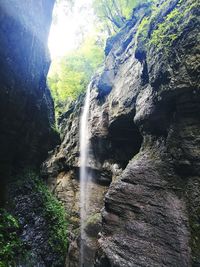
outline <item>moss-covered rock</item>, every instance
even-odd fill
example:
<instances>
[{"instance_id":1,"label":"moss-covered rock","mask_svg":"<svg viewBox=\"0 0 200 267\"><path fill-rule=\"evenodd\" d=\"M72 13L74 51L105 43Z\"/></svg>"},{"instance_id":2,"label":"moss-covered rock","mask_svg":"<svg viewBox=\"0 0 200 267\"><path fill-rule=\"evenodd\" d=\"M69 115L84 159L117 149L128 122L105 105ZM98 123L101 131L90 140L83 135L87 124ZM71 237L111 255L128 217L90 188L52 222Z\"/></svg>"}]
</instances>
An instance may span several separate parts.
<instances>
[{"instance_id":1,"label":"moss-covered rock","mask_svg":"<svg viewBox=\"0 0 200 267\"><path fill-rule=\"evenodd\" d=\"M96 214L92 214L87 220L85 224L85 230L87 234L91 237L97 237L97 236L101 229L101 222L102 220L101 213L94 213Z\"/></svg>"},{"instance_id":2,"label":"moss-covered rock","mask_svg":"<svg viewBox=\"0 0 200 267\"><path fill-rule=\"evenodd\" d=\"M135 53L137 58L140 60L141 55L145 55L147 50L154 48L158 51L161 51L167 55L169 54L174 43L176 41L188 30L188 25L192 24L194 28L198 23L197 14L199 9L199 5L198 1L192 0L190 2L185 0L168 0L156 5L151 5L151 9L142 19L140 23L136 34L137 42L136 51Z\"/></svg>"},{"instance_id":3,"label":"moss-covered rock","mask_svg":"<svg viewBox=\"0 0 200 267\"><path fill-rule=\"evenodd\" d=\"M18 177L16 182L11 185L10 196L12 208L22 230L20 237L26 246L27 250L27 255L26 260L31 266L35 266L36 263L42 266L62 266L64 265L67 248L67 222L66 213L63 207L60 203L50 192L44 183L39 178L38 174L29 170L27 170ZM30 263L31 258L31 265Z\"/></svg>"},{"instance_id":4,"label":"moss-covered rock","mask_svg":"<svg viewBox=\"0 0 200 267\"><path fill-rule=\"evenodd\" d=\"M25 254L26 250L26 249L22 241L19 237L20 233L20 227L18 222L16 218L6 211L2 209L0 211L0 267L14 266L17 258L21 257Z\"/></svg>"},{"instance_id":5,"label":"moss-covered rock","mask_svg":"<svg viewBox=\"0 0 200 267\"><path fill-rule=\"evenodd\" d=\"M197 22L197 18L195 14L199 6L198 2L194 0L191 0L190 3L187 1L183 0L179 0L174 9L171 10L164 18L163 22L158 24L155 30L152 32L150 40L150 45L154 45L157 49L163 49L164 47L165 52L169 52L174 42L175 41L183 34L186 27L193 21L193 23Z\"/></svg>"}]
</instances>

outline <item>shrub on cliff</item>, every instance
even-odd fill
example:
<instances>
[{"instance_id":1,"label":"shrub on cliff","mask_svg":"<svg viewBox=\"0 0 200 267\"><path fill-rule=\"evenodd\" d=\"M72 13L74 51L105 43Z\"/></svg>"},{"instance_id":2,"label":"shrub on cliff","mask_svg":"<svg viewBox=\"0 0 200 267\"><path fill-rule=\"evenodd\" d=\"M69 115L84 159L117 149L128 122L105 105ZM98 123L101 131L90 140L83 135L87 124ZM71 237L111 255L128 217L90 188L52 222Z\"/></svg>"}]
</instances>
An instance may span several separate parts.
<instances>
[{"instance_id":1,"label":"shrub on cliff","mask_svg":"<svg viewBox=\"0 0 200 267\"><path fill-rule=\"evenodd\" d=\"M64 265L68 242L67 239L67 215L61 203L53 196L44 183L39 177L38 174L31 170L25 170L22 174L18 176L17 181L12 186L10 194L13 198L12 204L14 208L15 215L23 232L22 239L27 248L27 252L22 265L31 262L31 266L36 266L33 264L42 264L46 266L62 266Z\"/></svg>"},{"instance_id":2,"label":"shrub on cliff","mask_svg":"<svg viewBox=\"0 0 200 267\"><path fill-rule=\"evenodd\" d=\"M16 218L14 218L11 214L6 211L2 209L0 211L0 267L14 266L16 258L23 255L25 252L25 248L23 243L19 237L19 233L20 227L18 222Z\"/></svg>"},{"instance_id":3,"label":"shrub on cliff","mask_svg":"<svg viewBox=\"0 0 200 267\"><path fill-rule=\"evenodd\" d=\"M105 31L107 31L109 35L111 35L119 31L119 29L123 27L126 23L128 19L130 19L133 9L139 5L150 2L153 2L153 0L125 0L127 1L121 0L94 0L93 3L94 10L97 17L101 26L104 30Z\"/></svg>"}]
</instances>

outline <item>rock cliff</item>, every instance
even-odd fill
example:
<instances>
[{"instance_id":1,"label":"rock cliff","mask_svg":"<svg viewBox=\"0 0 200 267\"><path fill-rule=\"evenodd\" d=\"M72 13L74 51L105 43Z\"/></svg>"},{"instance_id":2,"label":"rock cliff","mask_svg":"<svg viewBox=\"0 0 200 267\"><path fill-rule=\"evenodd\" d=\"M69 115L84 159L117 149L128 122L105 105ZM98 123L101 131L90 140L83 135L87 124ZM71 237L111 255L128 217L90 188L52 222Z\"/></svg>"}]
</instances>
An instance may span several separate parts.
<instances>
[{"instance_id":1,"label":"rock cliff","mask_svg":"<svg viewBox=\"0 0 200 267\"><path fill-rule=\"evenodd\" d=\"M0 124L1 132L0 145L1 149L0 156L0 177L1 198L5 190L5 186L9 178L12 174L28 165L39 166L46 157L48 150L52 148L56 140L51 126L54 124L54 109L52 99L49 90L46 85L46 78L50 62L47 46L47 41L51 20L51 15L54 3L54 0L45 1L41 0L36 4L32 1L19 1L14 0L6 1L2 0L0 4L0 37L1 41L0 48Z\"/></svg>"},{"instance_id":2,"label":"rock cliff","mask_svg":"<svg viewBox=\"0 0 200 267\"><path fill-rule=\"evenodd\" d=\"M54 129L54 107L50 92L46 84L46 78L50 64L50 60L47 47L47 42L54 4L54 0L41 0L35 1L19 0L1 0L0 6L0 100L0 204L4 206L16 219L12 219L11 215L7 215L14 226L9 228L9 225L0 225L0 266L63 266L66 247L62 242L64 234L60 238L55 226L62 232L61 217L59 213L60 206L49 194L43 185L35 179L38 174L32 175L30 170L35 169L37 174L42 161L47 157L48 152L60 141ZM2 214L7 214L0 210L1 223L4 219ZM20 242L15 240L16 236L20 237Z\"/></svg>"},{"instance_id":3,"label":"rock cliff","mask_svg":"<svg viewBox=\"0 0 200 267\"><path fill-rule=\"evenodd\" d=\"M161 1L152 9L151 5L139 5L133 12L132 18L117 35L109 39L105 50L106 56L104 70L93 78L91 85L90 116L90 159L88 167L92 171L93 181L93 193L91 197L91 217L100 212L102 206L102 223L99 236L96 232L86 243L89 252L87 266L106 267L123 267L200 266L200 215L199 211L200 203L200 116L200 94L198 82L199 74L199 5L196 1L182 0ZM71 231L67 266L78 266L78 246L79 208L77 204L79 197L78 171L79 167L79 122L84 97L80 97L60 119L61 138L62 143L49 156L43 167L43 175L47 178L49 185L53 191L66 205L66 209L69 214ZM89 229L99 224L101 220L94 220L93 224L89 223ZM96 252L95 263L92 261Z\"/></svg>"}]
</instances>

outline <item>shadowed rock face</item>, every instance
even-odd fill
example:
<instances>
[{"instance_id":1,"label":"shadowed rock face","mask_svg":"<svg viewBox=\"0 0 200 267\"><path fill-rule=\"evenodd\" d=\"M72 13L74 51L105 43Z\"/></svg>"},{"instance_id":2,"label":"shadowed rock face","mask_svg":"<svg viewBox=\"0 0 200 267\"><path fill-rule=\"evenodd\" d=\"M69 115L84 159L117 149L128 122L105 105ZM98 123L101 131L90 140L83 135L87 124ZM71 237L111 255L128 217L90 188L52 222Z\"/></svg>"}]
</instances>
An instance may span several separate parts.
<instances>
[{"instance_id":1,"label":"shadowed rock face","mask_svg":"<svg viewBox=\"0 0 200 267\"><path fill-rule=\"evenodd\" d=\"M112 182L105 197L102 215L102 227L97 247L88 244L89 248L98 249L94 265L98 267L148 267L152 266L181 267L200 266L199 230L200 224L200 151L199 147L200 133L200 96L198 84L199 66L198 49L199 33L198 9L189 7L196 5L195 1L183 0L180 6L176 0L159 2L160 8L158 13L150 23L147 36L143 39L138 31L138 27L143 17L150 14L149 7L145 5L134 11L132 18L118 35L108 41L106 48L106 58L103 72L94 78L92 84L90 110L91 154L88 168L95 172L96 184L103 181ZM60 193L60 183L55 183L60 179L59 172L64 171L69 180L69 171L75 172L79 166L79 137L78 133L81 108L83 100L79 99L61 119L62 143L44 164L44 173L49 179L51 186L54 182L55 193ZM178 14L184 14L179 22L181 26L181 33L173 42L173 46L163 44L159 47L151 42L153 32L163 20L166 15L171 13L176 7ZM78 266L76 253L78 248L77 244L71 247L72 256L68 260L68 266ZM92 203L100 208L105 190L97 202L94 193ZM76 215L78 219L78 210L76 206ZM76 175L76 184L79 179Z\"/></svg>"},{"instance_id":2,"label":"shadowed rock face","mask_svg":"<svg viewBox=\"0 0 200 267\"><path fill-rule=\"evenodd\" d=\"M48 194L38 189L38 185L35 179L38 175L29 175L29 168L33 168L37 170L48 154L48 150L52 149L59 140L53 129L54 121L54 107L50 92L46 84L46 77L48 72L50 61L47 46L47 42L52 15L54 0L1 0L0 3L0 202L4 202L5 198L5 187L9 190L7 198L6 206L9 210L19 222L20 229L17 233L23 241L25 251L24 255L17 255L15 260L16 266L64 266L65 256L61 249L56 251L52 244L52 238L58 238L57 243L57 248L60 241L56 234L52 231L57 222L50 223L50 220L55 220L52 214L47 218L47 208L45 205L48 199ZM11 251L15 255L15 251Z\"/></svg>"},{"instance_id":3,"label":"shadowed rock face","mask_svg":"<svg viewBox=\"0 0 200 267\"><path fill-rule=\"evenodd\" d=\"M2 0L0 4L0 69L0 126L1 130L0 135L0 189L5 192L4 186L7 182L11 174L28 165L35 166L39 166L47 155L47 151L52 148L56 140L55 136L50 126L54 123L54 112L52 99L49 90L46 85L46 78L50 62L47 50L47 41L51 19L51 15L54 3L53 0L46 1L42 0L37 2L24 0L20 1L12 0L10 1Z\"/></svg>"}]
</instances>

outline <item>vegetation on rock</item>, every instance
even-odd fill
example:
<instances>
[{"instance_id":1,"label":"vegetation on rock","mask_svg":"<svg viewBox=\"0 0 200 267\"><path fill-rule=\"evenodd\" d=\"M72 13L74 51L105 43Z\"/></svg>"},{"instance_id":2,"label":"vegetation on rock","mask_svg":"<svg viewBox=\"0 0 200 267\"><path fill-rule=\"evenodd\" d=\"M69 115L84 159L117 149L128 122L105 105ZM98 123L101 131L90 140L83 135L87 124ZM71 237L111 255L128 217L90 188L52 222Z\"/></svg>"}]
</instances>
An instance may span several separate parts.
<instances>
[{"instance_id":1,"label":"vegetation on rock","mask_svg":"<svg viewBox=\"0 0 200 267\"><path fill-rule=\"evenodd\" d=\"M118 177L122 167L116 164L115 147L118 161L121 155L126 160L127 146L139 145L136 154L140 149L141 153L129 162L125 160L123 176L113 183L105 199L105 205L101 245L111 259L111 265L125 266L132 262L136 267L139 263L150 266L165 264L175 266L191 263L191 258L200 265L200 212L198 200L196 209L185 208L185 193L179 186L179 178L182 184L186 184L190 174L195 188L200 184L198 179L195 183L193 178L199 174L199 151L195 152L199 139L199 120L198 116L199 106L199 93L192 84L191 71L187 67L187 59L179 61L179 67L176 63L180 57L196 57L195 53L186 53L197 43L193 32L193 44L182 37L185 32L190 33L190 24L195 28L197 15L195 14L199 6L198 1L174 0L159 1L117 0L96 1L93 2L96 15L101 24L95 36L87 37L77 51L70 53L53 65L49 78L49 83L58 113L63 111L63 107L67 102L75 99L84 92L92 76L103 60L103 49L105 34L100 35L103 28L110 36L124 25L131 15L133 7L137 8L142 3L152 3L142 15L129 21L129 25L120 36L122 40L113 39L104 73L97 78L94 84L110 76L113 81L110 91L110 95L103 104L97 99L92 99L91 122L92 128L91 138L96 148L94 155L99 161L93 165L101 168L102 180ZM68 243L67 236L67 228L68 218L62 205L49 191L37 172L31 170L27 170L16 178L16 182L12 183L10 196L12 215L4 210L0 210L0 267L15 266L17 261L24 257L28 262L33 252L36 256L37 263L30 266L63 266ZM5 101L4 115L8 101L10 110L14 102L19 103L7 117L3 118L5 131L2 141L6 141L5 150L14 149L12 155L3 153L2 161L8 158L10 162L5 164L5 170L18 171L21 165L27 164L25 160L27 152L33 155L28 162L35 158L33 152L42 148L38 147L47 136L37 125L44 125L44 129L51 127L42 120L34 123L47 107L35 111L45 98L45 94L41 91L42 98L38 98L41 83L46 91L46 80L39 79L43 75L43 61L40 73L35 73L35 68L28 74L22 71L22 82L33 84L33 88L39 88L38 92L31 89L30 96L9 94L24 88L20 83L16 88L17 80L13 75L2 76L6 84L10 79L11 83L4 91L11 97ZM74 137L78 130L81 101L77 105L78 109L71 109L63 120L62 128L67 136L64 141L69 147L61 147L63 153L56 151L58 158L56 176L62 164L62 171L74 168L77 172L79 166L67 165L67 156L73 162L73 157L79 157L79 151L75 151L79 138ZM142 86L140 73L145 72L154 80L160 74L162 66L171 68L170 81L160 95L161 90L148 80L148 86ZM101 226L101 213L93 213L85 223L87 235L96 238ZM167 58L159 61L154 55L161 51L165 55L173 55L173 46L179 53L170 67ZM32 65L38 68L37 62L29 60L37 56L37 49L27 44L35 52L25 57L26 67ZM78 211L76 212L69 222L75 225L75 237L79 229ZM10 122L15 112L23 106L28 106L32 99L35 108L24 109ZM9 69L12 64L16 70L15 55L9 58L5 57L10 65L4 65ZM184 137L184 127L190 130L191 125L198 133L193 135L192 131ZM194 79L196 79L197 67L195 59L188 62L194 64ZM38 130L40 138L29 137L30 133ZM78 189L72 183L73 203ZM124 120L129 114L134 127L129 127L129 120ZM22 34L24 38L22 42L26 48L26 40L33 39ZM198 199L199 188L195 194L193 189L191 195ZM40 82L34 85L30 77L34 80L36 76ZM187 244L190 230L192 244ZM3 24L2 37L7 28ZM23 127L30 120L32 126ZM182 171L181 175L176 169L176 164ZM18 161L19 153L23 155L22 160ZM185 76L188 83L181 83ZM56 126L52 126L53 132L57 132ZM111 130L116 121L115 132ZM173 146L174 153L167 148ZM9 50L1 54L11 54ZM35 146L36 139L41 141ZM174 88L174 92L170 92L169 88ZM138 126L144 138L140 136ZM134 58L135 51L139 58ZM132 149L130 159L134 156ZM46 57L38 54L38 58ZM40 259L45 263L40 265ZM17 53L21 56L21 49ZM96 87L92 91L96 94ZM95 188L94 195L98 195ZM193 200L189 206L193 207ZM137 59L141 59L141 65ZM67 121L67 127L63 124Z\"/></svg>"},{"instance_id":2,"label":"vegetation on rock","mask_svg":"<svg viewBox=\"0 0 200 267\"><path fill-rule=\"evenodd\" d=\"M12 204L15 208L14 209L15 215L18 219L20 223L19 224L22 229L26 228L26 232L22 239L26 243L28 242L27 258L29 258L29 251L33 252L37 254L39 249L40 257L45 258L46 253L50 260L45 264L55 264L55 266L62 266L64 262L68 243L67 238L67 215L61 203L52 195L45 184L39 177L37 173L31 170L25 170L22 174L18 176L17 181L12 186L12 194L15 196ZM35 230L34 224L38 224ZM28 224L30 228L27 228Z\"/></svg>"},{"instance_id":3,"label":"vegetation on rock","mask_svg":"<svg viewBox=\"0 0 200 267\"><path fill-rule=\"evenodd\" d=\"M83 92L85 91L93 74L94 74L97 68L103 61L103 45L102 41L98 43L98 36L92 36L87 38L77 51L73 51L64 57L59 60L53 62L51 68L49 75L48 82L50 88L55 102L55 107L57 113L64 111L63 106L75 99Z\"/></svg>"},{"instance_id":4,"label":"vegetation on rock","mask_svg":"<svg viewBox=\"0 0 200 267\"><path fill-rule=\"evenodd\" d=\"M83 32L83 41L76 50L70 52L60 59L53 61L48 77L48 84L51 91L55 104L56 116L65 111L68 106L68 103L76 99L81 93L85 92L91 78L103 62L104 54L104 48L107 37L117 33L121 27L123 27L132 14L133 8L134 8L141 4L153 2L152 0L126 0L128 1L120 0L103 0L105 1L94 0L93 3L94 14L97 23L94 27L94 32L86 37ZM67 1L66 3L73 7L74 1ZM64 0L60 0L58 3L64 2Z\"/></svg>"},{"instance_id":5,"label":"vegetation on rock","mask_svg":"<svg viewBox=\"0 0 200 267\"><path fill-rule=\"evenodd\" d=\"M102 219L100 211L99 213L97 213L90 215L87 219L85 223L85 229L88 235L92 237L97 237L98 234L101 229L101 223Z\"/></svg>"},{"instance_id":6,"label":"vegetation on rock","mask_svg":"<svg viewBox=\"0 0 200 267\"><path fill-rule=\"evenodd\" d=\"M192 20L194 24L197 18L195 14L199 7L199 3L197 1L193 0L189 3L184 0L180 0L176 2L176 4L171 5L171 2L168 0L159 5L152 5L151 12L146 16L142 19L137 32L137 46L136 50L144 51L153 47L158 50L162 50L167 55L176 40L182 35L185 28ZM164 9L166 12L162 13ZM154 22L158 21L158 23Z\"/></svg>"},{"instance_id":7,"label":"vegetation on rock","mask_svg":"<svg viewBox=\"0 0 200 267\"><path fill-rule=\"evenodd\" d=\"M131 16L133 9L140 4L146 3L152 1L150 0L141 0L143 1L137 0L125 0L127 1L121 0L94 0L93 3L94 8L95 12L103 30L108 32L109 36L119 31L119 29L123 27Z\"/></svg>"},{"instance_id":8,"label":"vegetation on rock","mask_svg":"<svg viewBox=\"0 0 200 267\"><path fill-rule=\"evenodd\" d=\"M199 4L197 1L193 0L191 1L189 5L188 5L186 1L182 0L179 0L176 6L170 13L166 15L162 23L158 24L157 28L152 32L150 44L154 45L158 48L163 48L168 49L172 46L174 41L178 39L183 33L184 28L188 25L190 21L196 18L193 13L198 8Z\"/></svg>"},{"instance_id":9,"label":"vegetation on rock","mask_svg":"<svg viewBox=\"0 0 200 267\"><path fill-rule=\"evenodd\" d=\"M2 209L0 211L0 267L15 266L16 258L19 258L26 252L24 244L20 238L19 239L20 228L19 224L16 218L6 211Z\"/></svg>"}]
</instances>

